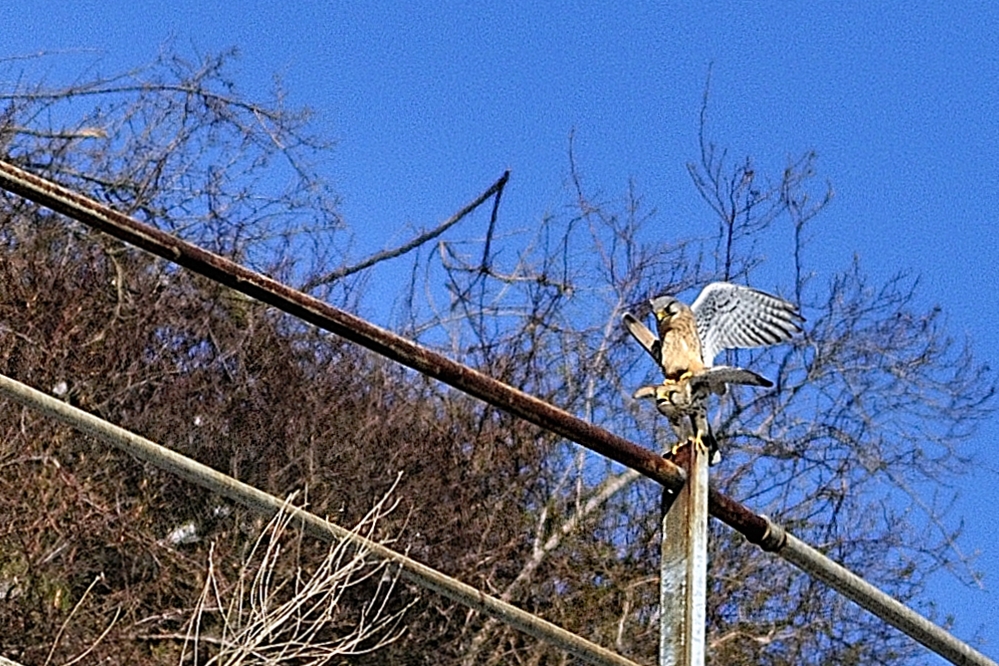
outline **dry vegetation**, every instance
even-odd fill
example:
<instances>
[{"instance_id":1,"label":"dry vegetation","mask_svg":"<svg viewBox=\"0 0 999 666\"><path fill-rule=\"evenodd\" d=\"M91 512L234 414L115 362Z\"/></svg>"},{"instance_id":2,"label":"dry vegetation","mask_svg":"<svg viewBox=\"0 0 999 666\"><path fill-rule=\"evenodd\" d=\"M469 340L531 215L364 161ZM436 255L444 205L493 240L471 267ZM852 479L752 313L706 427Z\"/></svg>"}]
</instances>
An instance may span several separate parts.
<instances>
[{"instance_id":1,"label":"dry vegetation","mask_svg":"<svg viewBox=\"0 0 999 666\"><path fill-rule=\"evenodd\" d=\"M713 473L722 488L904 600L919 599L926 573L947 565L974 577L941 504L924 502L968 466L960 444L992 410L995 378L947 335L939 310L923 306L911 277L871 284L858 264L820 281L808 266L810 225L831 194L814 183L815 156L807 154L770 180L748 161L735 167L705 137L691 174L715 224L681 238L631 191L622 203L591 201L574 162L568 208L512 235L461 224L407 254L340 278L329 267L356 265L332 190L317 173L328 145L310 135L307 115L283 108L279 91L265 102L249 102L226 80L225 57L192 64L171 57L121 76L57 87L13 85L17 62L3 68L0 150L9 160L313 292L345 308L364 311L365 285L373 274L401 280L392 327L487 373L640 442L669 431L626 396L654 373L617 324L621 310L657 292L684 289L716 279L756 282L767 268L760 246L782 242L793 258L776 280L809 318L804 338L752 358L752 365L778 382L776 392L737 393L722 406L716 430L727 461ZM358 524L394 484L398 509L380 519L375 536L392 535L411 556L638 660L652 664L656 650L658 490L651 483L505 414L14 197L0 196L0 371L279 496L301 490L313 511L344 524ZM187 627L207 588L220 598L239 593L242 568L267 527L246 512L29 412L4 403L0 420L0 653L25 664L66 663L85 652L92 663L188 664ZM717 664L908 663L921 649L805 577L716 527L710 565L709 656ZM406 607L405 634L376 653L351 655L348 663L564 663L562 654L431 594L401 584L385 602L386 618ZM342 613L329 631L351 631L350 618L379 594L383 579L374 574L338 593ZM274 568L286 575L323 566L326 546L289 535L297 557ZM185 524L197 530L186 542L168 537ZM210 621L200 629L206 640L223 635Z\"/></svg>"}]
</instances>

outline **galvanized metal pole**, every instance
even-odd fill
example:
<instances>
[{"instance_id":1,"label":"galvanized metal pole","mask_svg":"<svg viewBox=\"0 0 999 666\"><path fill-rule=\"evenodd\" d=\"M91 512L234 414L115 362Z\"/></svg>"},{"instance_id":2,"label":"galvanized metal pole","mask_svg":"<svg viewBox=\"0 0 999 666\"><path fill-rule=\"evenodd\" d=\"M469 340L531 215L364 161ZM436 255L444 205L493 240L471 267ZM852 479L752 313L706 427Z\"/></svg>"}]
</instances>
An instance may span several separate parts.
<instances>
[{"instance_id":1,"label":"galvanized metal pole","mask_svg":"<svg viewBox=\"0 0 999 666\"><path fill-rule=\"evenodd\" d=\"M677 492L664 487L663 496L660 597L660 666L703 666L705 661L706 590L709 453L703 446L686 445L677 452L675 462L687 472L687 483Z\"/></svg>"},{"instance_id":2,"label":"galvanized metal pole","mask_svg":"<svg viewBox=\"0 0 999 666\"><path fill-rule=\"evenodd\" d=\"M939 655L958 666L997 666L996 662L991 659L853 573L787 532L765 517L768 526L762 544L763 548L774 552L809 575L817 578L881 619L894 626Z\"/></svg>"},{"instance_id":3,"label":"galvanized metal pole","mask_svg":"<svg viewBox=\"0 0 999 666\"><path fill-rule=\"evenodd\" d=\"M169 449L0 374L0 397L10 399L44 414L130 454L156 467L240 504L269 518L279 511L288 511L307 533L328 543L346 539L364 549L374 557L397 566L401 577L415 584L498 619L527 634L543 640L585 662L602 666L640 666L630 660L536 616L429 567L385 546L297 507L289 506L285 501ZM7 666L1 656L0 666Z\"/></svg>"}]
</instances>

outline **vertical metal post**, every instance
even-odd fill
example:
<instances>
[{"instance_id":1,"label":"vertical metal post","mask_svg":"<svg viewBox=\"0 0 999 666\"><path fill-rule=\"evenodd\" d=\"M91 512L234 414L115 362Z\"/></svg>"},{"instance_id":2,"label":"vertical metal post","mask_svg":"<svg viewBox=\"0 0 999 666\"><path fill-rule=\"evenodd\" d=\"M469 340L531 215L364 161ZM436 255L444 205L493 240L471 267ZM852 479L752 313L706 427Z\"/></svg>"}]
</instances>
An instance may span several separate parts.
<instances>
[{"instance_id":1,"label":"vertical metal post","mask_svg":"<svg viewBox=\"0 0 999 666\"><path fill-rule=\"evenodd\" d=\"M687 483L676 493L664 488L662 527L660 597L660 666L703 666L705 662L706 588L708 495L708 475L709 455L704 448L689 444L677 451L675 462L687 472Z\"/></svg>"}]
</instances>

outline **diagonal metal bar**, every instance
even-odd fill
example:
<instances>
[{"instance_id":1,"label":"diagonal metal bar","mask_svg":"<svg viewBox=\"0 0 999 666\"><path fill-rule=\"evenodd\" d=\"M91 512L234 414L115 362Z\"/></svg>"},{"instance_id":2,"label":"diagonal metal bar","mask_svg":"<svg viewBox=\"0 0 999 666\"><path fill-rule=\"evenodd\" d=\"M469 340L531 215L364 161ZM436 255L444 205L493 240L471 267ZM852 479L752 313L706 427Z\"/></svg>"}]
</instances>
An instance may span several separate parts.
<instances>
[{"instance_id":1,"label":"diagonal metal bar","mask_svg":"<svg viewBox=\"0 0 999 666\"><path fill-rule=\"evenodd\" d=\"M764 518L768 524L767 533L761 547L765 550L770 550L811 576L820 580L887 623L901 630L915 640L952 663L961 666L997 666L996 662L973 648L847 569L787 532L782 527Z\"/></svg>"},{"instance_id":2,"label":"diagonal metal bar","mask_svg":"<svg viewBox=\"0 0 999 666\"><path fill-rule=\"evenodd\" d=\"M230 261L117 212L87 197L0 160L0 187L123 240L345 338L560 435L635 470L674 491L681 489L686 477L683 470L647 449L573 416L560 409L377 326ZM835 562L784 533L780 527L711 487L707 495L711 514L745 536L752 543L773 552L834 588L872 613L958 666L999 666L991 660Z\"/></svg>"},{"instance_id":3,"label":"diagonal metal bar","mask_svg":"<svg viewBox=\"0 0 999 666\"><path fill-rule=\"evenodd\" d=\"M387 547L297 507L290 507L282 500L154 442L65 403L3 375L0 375L0 395L49 416L187 481L207 489L268 517L284 509L311 535L326 542L348 540L377 558L397 566L402 577L415 584L498 619L530 635L550 643L588 663L604 666L639 666L635 662L499 599L495 598Z\"/></svg>"},{"instance_id":4,"label":"diagonal metal bar","mask_svg":"<svg viewBox=\"0 0 999 666\"><path fill-rule=\"evenodd\" d=\"M430 376L634 469L668 487L679 488L685 477L680 469L647 449L574 416L543 401L393 333L261 274L111 209L91 199L0 160L0 187L36 202L211 279Z\"/></svg>"}]
</instances>

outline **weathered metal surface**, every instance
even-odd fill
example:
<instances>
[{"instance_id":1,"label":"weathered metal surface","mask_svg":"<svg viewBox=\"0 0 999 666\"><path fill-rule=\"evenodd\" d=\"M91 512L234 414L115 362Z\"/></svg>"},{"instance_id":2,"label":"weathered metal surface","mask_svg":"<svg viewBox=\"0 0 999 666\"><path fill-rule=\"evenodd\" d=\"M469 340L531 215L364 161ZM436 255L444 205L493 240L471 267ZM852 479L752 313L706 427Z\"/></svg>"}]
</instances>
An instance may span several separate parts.
<instances>
[{"instance_id":1,"label":"weathered metal surface","mask_svg":"<svg viewBox=\"0 0 999 666\"><path fill-rule=\"evenodd\" d=\"M588 663L603 666L639 666L635 662L499 599L487 594L348 529L330 522L236 479L7 377L0 374L0 397L9 398L71 426L148 463L269 517L282 510L293 514L292 525L299 525L308 533L327 542L335 542L344 539L352 542L372 555L398 568L400 577L502 621L530 635L545 641Z\"/></svg>"},{"instance_id":2,"label":"weathered metal surface","mask_svg":"<svg viewBox=\"0 0 999 666\"><path fill-rule=\"evenodd\" d=\"M772 532L778 536L779 545L774 552L809 575L822 581L843 595L957 666L997 666L996 662L952 635L940 627L795 537L774 524Z\"/></svg>"},{"instance_id":3,"label":"weathered metal surface","mask_svg":"<svg viewBox=\"0 0 999 666\"><path fill-rule=\"evenodd\" d=\"M38 203L175 263L430 376L588 448L637 471L668 487L679 487L685 478L675 465L649 450L440 354L261 274L111 209L95 201L0 160L0 187Z\"/></svg>"},{"instance_id":4,"label":"weathered metal surface","mask_svg":"<svg viewBox=\"0 0 999 666\"><path fill-rule=\"evenodd\" d=\"M660 584L660 666L704 666L705 655L708 483L709 454L705 448L686 445L676 453L676 463L687 472L688 481L671 499L667 499L668 489L664 489Z\"/></svg>"}]
</instances>

